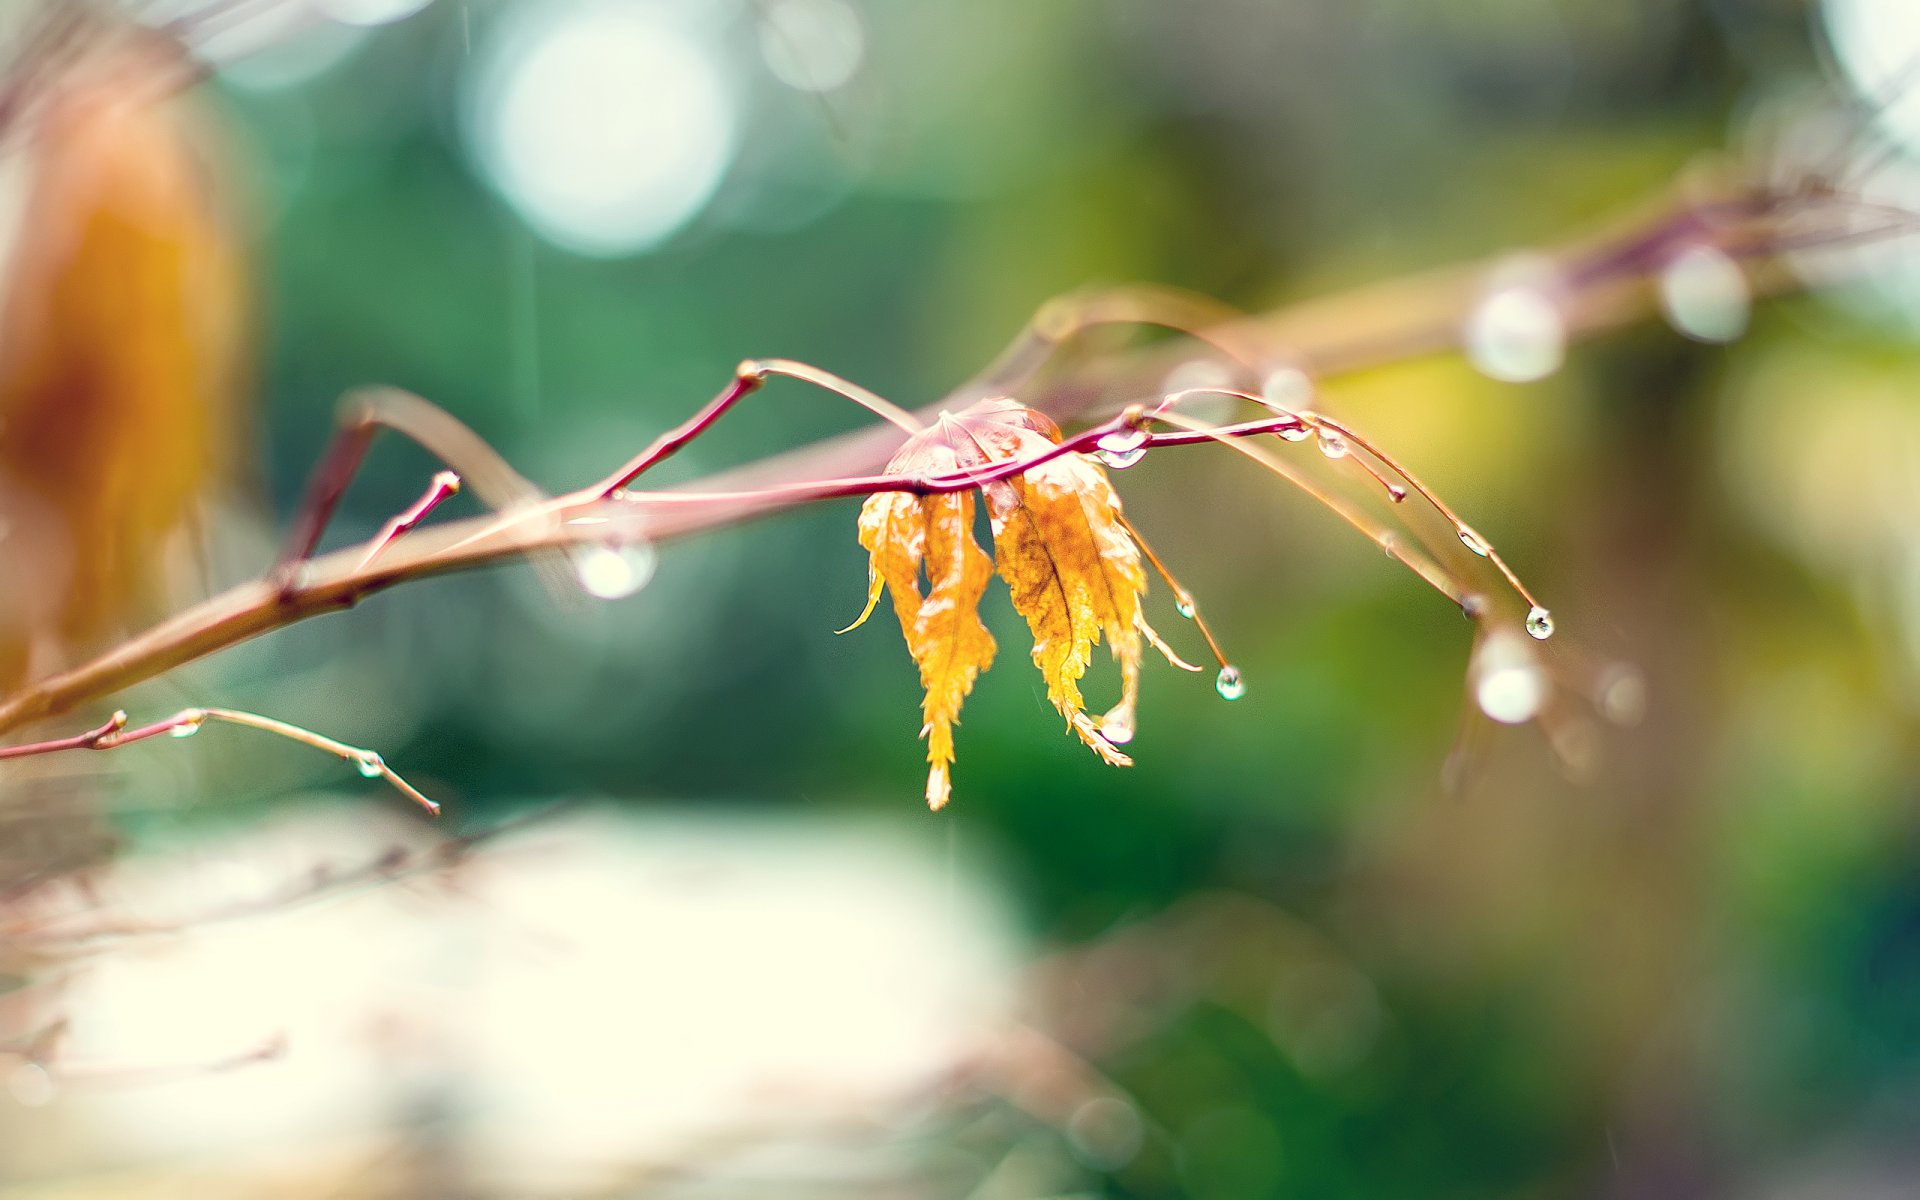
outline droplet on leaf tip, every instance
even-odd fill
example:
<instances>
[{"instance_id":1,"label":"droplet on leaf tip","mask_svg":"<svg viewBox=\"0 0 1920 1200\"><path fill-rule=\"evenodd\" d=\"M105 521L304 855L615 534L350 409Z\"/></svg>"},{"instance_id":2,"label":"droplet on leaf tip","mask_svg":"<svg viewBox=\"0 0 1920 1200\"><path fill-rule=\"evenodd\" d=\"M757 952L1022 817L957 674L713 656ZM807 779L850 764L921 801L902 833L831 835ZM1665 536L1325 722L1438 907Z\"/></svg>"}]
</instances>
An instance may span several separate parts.
<instances>
[{"instance_id":1,"label":"droplet on leaf tip","mask_svg":"<svg viewBox=\"0 0 1920 1200\"><path fill-rule=\"evenodd\" d=\"M1135 735L1134 717L1132 712L1117 708L1105 715L1099 728L1100 737L1115 745L1125 745L1131 742Z\"/></svg>"}]
</instances>

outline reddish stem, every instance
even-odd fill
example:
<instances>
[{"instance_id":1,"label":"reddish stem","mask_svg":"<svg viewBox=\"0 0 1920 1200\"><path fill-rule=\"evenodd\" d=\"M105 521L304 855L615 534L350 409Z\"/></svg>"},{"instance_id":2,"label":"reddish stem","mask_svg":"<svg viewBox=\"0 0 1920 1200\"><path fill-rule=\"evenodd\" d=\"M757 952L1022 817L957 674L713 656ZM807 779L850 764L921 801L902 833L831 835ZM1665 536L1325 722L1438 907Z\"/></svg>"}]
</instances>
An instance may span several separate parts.
<instances>
[{"instance_id":1,"label":"reddish stem","mask_svg":"<svg viewBox=\"0 0 1920 1200\"><path fill-rule=\"evenodd\" d=\"M412 529L441 503L460 491L460 477L452 471L444 470L436 473L427 491L408 508L390 520L374 538L367 553L358 566L363 570L371 564L390 543L402 534Z\"/></svg>"}]
</instances>

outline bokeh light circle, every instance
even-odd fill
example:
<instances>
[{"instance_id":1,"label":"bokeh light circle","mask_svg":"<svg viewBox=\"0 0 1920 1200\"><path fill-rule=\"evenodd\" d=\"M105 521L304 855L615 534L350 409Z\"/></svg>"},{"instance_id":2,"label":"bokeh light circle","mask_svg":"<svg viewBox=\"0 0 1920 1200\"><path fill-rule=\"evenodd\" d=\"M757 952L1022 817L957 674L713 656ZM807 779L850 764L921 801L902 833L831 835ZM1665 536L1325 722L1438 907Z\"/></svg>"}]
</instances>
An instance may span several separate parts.
<instances>
[{"instance_id":1,"label":"bokeh light circle","mask_svg":"<svg viewBox=\"0 0 1920 1200\"><path fill-rule=\"evenodd\" d=\"M645 251L674 234L706 206L727 170L737 141L737 113L726 84L721 50L676 21L670 9L626 0L524 3L496 28L475 63L466 116L470 148L481 174L536 231L558 246L587 256L610 257Z\"/></svg>"}]
</instances>

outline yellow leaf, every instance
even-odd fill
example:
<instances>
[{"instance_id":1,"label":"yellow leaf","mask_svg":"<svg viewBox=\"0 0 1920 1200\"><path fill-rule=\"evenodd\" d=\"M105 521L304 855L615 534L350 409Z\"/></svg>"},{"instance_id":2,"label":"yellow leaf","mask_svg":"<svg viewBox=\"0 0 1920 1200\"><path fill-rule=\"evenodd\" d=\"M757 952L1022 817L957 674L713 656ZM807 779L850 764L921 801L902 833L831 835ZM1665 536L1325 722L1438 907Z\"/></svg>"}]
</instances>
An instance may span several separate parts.
<instances>
[{"instance_id":1,"label":"yellow leaf","mask_svg":"<svg viewBox=\"0 0 1920 1200\"><path fill-rule=\"evenodd\" d=\"M1089 664L1091 651L1105 636L1122 672L1122 698L1101 723L1124 742L1131 734L1137 700L1142 643L1141 597L1147 585L1140 552L1121 521L1121 505L1103 469L1085 454L1069 453L984 487L1000 574L1007 580L1015 608L1027 621L1034 638L1032 656L1045 681L1049 699L1088 746L1115 766L1131 763L1085 714L1079 683ZM1049 428L1037 426L1025 411L1017 421L997 412L986 419L965 422L974 447L990 462L1029 458L1043 453L1058 440Z\"/></svg>"},{"instance_id":2,"label":"yellow leaf","mask_svg":"<svg viewBox=\"0 0 1920 1200\"><path fill-rule=\"evenodd\" d=\"M973 538L974 500L969 491L921 497L906 493L880 493L869 498L861 511L860 537L871 556L870 612L882 586L888 590L924 689L922 736L927 739L929 770L926 797L929 807L938 810L950 799L953 750L952 728L978 674L990 665L997 647L978 615L978 604L992 575L992 562ZM924 593L919 589L922 566L929 586ZM943 459L951 467L950 450Z\"/></svg>"},{"instance_id":3,"label":"yellow leaf","mask_svg":"<svg viewBox=\"0 0 1920 1200\"><path fill-rule=\"evenodd\" d=\"M1131 765L1115 744L1132 736L1145 624L1140 606L1146 583L1140 550L1122 520L1120 503L1102 467L1085 455L1069 453L983 485L1000 572L1034 637L1032 656L1046 684L1049 699L1080 738L1110 764ZM976 611L994 564L975 542L973 492L936 493L882 492L867 499L859 521L860 542L871 554L868 604L854 626L867 620L884 589L890 595L926 692L923 710L930 768L927 799L937 809L949 799L953 723L976 678L992 662L995 646ZM930 478L1039 456L1059 442L1059 432L1045 417L1010 400L989 400L914 436L888 466L889 474ZM1106 640L1122 671L1122 698L1099 724L1087 716L1080 688L1094 645Z\"/></svg>"},{"instance_id":4,"label":"yellow leaf","mask_svg":"<svg viewBox=\"0 0 1920 1200\"><path fill-rule=\"evenodd\" d=\"M35 92L36 105L4 152L0 199L19 223L0 272L0 522L12 526L7 577L0 580L0 690L26 672L30 644L61 657L86 649L162 606L174 564L210 490L229 478L241 428L245 343L244 243L229 208L220 138L189 98L166 97L186 66L182 52L151 37L102 33L99 39L51 61Z\"/></svg>"}]
</instances>

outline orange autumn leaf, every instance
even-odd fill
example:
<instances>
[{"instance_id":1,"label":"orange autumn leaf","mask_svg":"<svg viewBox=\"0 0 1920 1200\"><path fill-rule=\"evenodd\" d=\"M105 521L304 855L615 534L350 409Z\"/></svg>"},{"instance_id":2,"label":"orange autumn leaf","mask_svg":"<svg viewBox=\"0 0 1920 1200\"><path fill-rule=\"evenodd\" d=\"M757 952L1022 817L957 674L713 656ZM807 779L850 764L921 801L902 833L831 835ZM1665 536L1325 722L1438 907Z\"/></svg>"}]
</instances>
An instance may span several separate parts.
<instances>
[{"instance_id":1,"label":"orange autumn leaf","mask_svg":"<svg viewBox=\"0 0 1920 1200\"><path fill-rule=\"evenodd\" d=\"M173 94L186 68L179 49L154 36L101 22L69 56L50 61L23 126L9 126L0 196L16 214L0 265L0 517L9 569L0 581L0 690L19 679L37 654L40 671L153 614L173 582L209 491L231 478L245 360L244 246L229 209L220 139L192 98Z\"/></svg>"},{"instance_id":2,"label":"orange autumn leaf","mask_svg":"<svg viewBox=\"0 0 1920 1200\"><path fill-rule=\"evenodd\" d=\"M860 540L872 556L869 600L856 626L872 612L883 584L891 594L899 622L925 688L922 735L928 742L929 773L926 796L930 809L940 809L950 797L950 771L954 756L952 728L978 674L991 664L997 646L978 616L978 605L992 573L992 563L973 537L975 503L969 491L922 497L902 492L875 494L864 504L859 524ZM939 446L928 453L931 461L948 470L955 466L952 450ZM923 566L929 586L924 594L919 588Z\"/></svg>"},{"instance_id":3,"label":"orange autumn leaf","mask_svg":"<svg viewBox=\"0 0 1920 1200\"><path fill-rule=\"evenodd\" d=\"M1100 464L1084 454L1068 453L983 486L999 570L1034 637L1032 655L1051 701L1081 739L1111 765L1131 765L1115 744L1131 739L1144 638L1157 642L1140 609L1146 581L1139 548L1122 520L1120 502ZM888 491L868 497L859 519L860 542L870 553L870 595L856 627L873 611L883 588L890 593L926 691L924 735L929 743L928 803L937 809L949 799L953 725L976 676L991 663L995 645L976 612L993 564L974 542L972 490L930 495ZM915 435L887 466L888 474L929 478L1033 457L1060 442L1058 430L1044 417L1011 400L989 400ZM1095 646L1106 640L1122 671L1122 699L1098 724L1086 714L1080 685ZM919 589L923 564L930 590Z\"/></svg>"}]
</instances>

